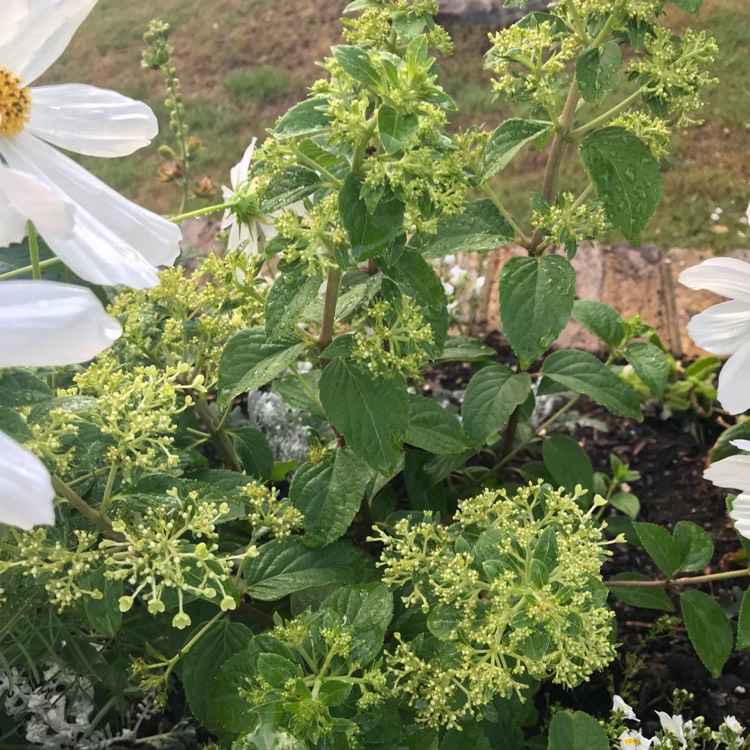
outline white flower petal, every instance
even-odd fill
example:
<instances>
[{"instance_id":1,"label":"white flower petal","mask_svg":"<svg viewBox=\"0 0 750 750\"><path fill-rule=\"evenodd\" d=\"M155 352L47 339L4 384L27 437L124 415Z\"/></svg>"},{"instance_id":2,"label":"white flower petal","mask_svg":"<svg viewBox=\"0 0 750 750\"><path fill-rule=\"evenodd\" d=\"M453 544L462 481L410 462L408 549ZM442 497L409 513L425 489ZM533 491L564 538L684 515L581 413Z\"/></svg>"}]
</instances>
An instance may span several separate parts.
<instances>
[{"instance_id":1,"label":"white flower petal","mask_svg":"<svg viewBox=\"0 0 750 750\"><path fill-rule=\"evenodd\" d=\"M155 115L147 105L112 91L82 84L66 84L34 88L31 93L33 103L30 120L27 127L29 131L46 141L62 148L82 154L105 157L125 156L149 144L158 132L158 125Z\"/></svg>"},{"instance_id":2,"label":"white flower petal","mask_svg":"<svg viewBox=\"0 0 750 750\"><path fill-rule=\"evenodd\" d=\"M750 455L734 455L717 461L704 471L703 476L717 486L730 489L750 490Z\"/></svg>"},{"instance_id":3,"label":"white flower petal","mask_svg":"<svg viewBox=\"0 0 750 750\"><path fill-rule=\"evenodd\" d=\"M242 159L230 171L230 181L233 189L237 189L241 185L247 180L248 174L254 151L257 139L253 138L243 155Z\"/></svg>"},{"instance_id":4,"label":"white flower petal","mask_svg":"<svg viewBox=\"0 0 750 750\"><path fill-rule=\"evenodd\" d=\"M0 522L27 530L38 524L54 525L54 515L52 502L55 494L47 470L39 459L0 431Z\"/></svg>"},{"instance_id":5,"label":"white flower petal","mask_svg":"<svg viewBox=\"0 0 750 750\"><path fill-rule=\"evenodd\" d=\"M19 37L21 33L29 13L28 0L4 0L2 7L2 24L0 24L0 59L2 59L2 52L4 47L12 42L15 38ZM3 65L8 65L4 60Z\"/></svg>"},{"instance_id":6,"label":"white flower petal","mask_svg":"<svg viewBox=\"0 0 750 750\"><path fill-rule=\"evenodd\" d=\"M25 234L25 219L31 220L39 232L46 238L55 236L66 240L73 236L75 206L69 202L62 199L52 190L37 179L26 173L0 166L0 194L11 208L20 215L24 228L20 238L13 241L20 241Z\"/></svg>"},{"instance_id":7,"label":"white flower petal","mask_svg":"<svg viewBox=\"0 0 750 750\"><path fill-rule=\"evenodd\" d=\"M729 514L734 523L736 531L744 537L750 539L750 494L743 493L737 496L734 501L733 507Z\"/></svg>"},{"instance_id":8,"label":"white flower petal","mask_svg":"<svg viewBox=\"0 0 750 750\"><path fill-rule=\"evenodd\" d=\"M23 22L19 23L17 2L12 4L14 9L15 33L11 36L4 34L0 37L5 42L0 45L0 64L9 68L28 85L49 68L64 51L75 32L94 6L97 0L25 0L27 12ZM8 0L3 0L3 25L5 22L5 4Z\"/></svg>"},{"instance_id":9,"label":"white flower petal","mask_svg":"<svg viewBox=\"0 0 750 750\"><path fill-rule=\"evenodd\" d=\"M14 243L20 243L26 235L26 226L27 218L11 206L7 201L4 194L0 193L0 247L6 247Z\"/></svg>"},{"instance_id":10,"label":"white flower petal","mask_svg":"<svg viewBox=\"0 0 750 750\"><path fill-rule=\"evenodd\" d=\"M748 379L750 372L750 341L748 341L731 356L723 366L718 378L718 399L722 407L731 414L740 414L750 409L750 383Z\"/></svg>"},{"instance_id":11,"label":"white flower petal","mask_svg":"<svg viewBox=\"0 0 750 750\"><path fill-rule=\"evenodd\" d=\"M734 446L741 450L750 452L750 440L742 439L738 439L734 440L730 440L730 444Z\"/></svg>"},{"instance_id":12,"label":"white flower petal","mask_svg":"<svg viewBox=\"0 0 750 750\"><path fill-rule=\"evenodd\" d=\"M135 288L154 286L158 281L155 268L160 265L170 265L178 255L181 233L178 226L124 198L70 159L29 133L22 133L11 139L0 139L0 148L9 165L34 175L60 195L76 204L76 226L72 240L51 239L48 243L54 252L83 279L106 285L125 284Z\"/></svg>"},{"instance_id":13,"label":"white flower petal","mask_svg":"<svg viewBox=\"0 0 750 750\"><path fill-rule=\"evenodd\" d=\"M54 282L34 281L7 281L0 283L0 367L20 367L65 365L88 361L112 344L123 333L119 322L107 314L96 297L89 289Z\"/></svg>"},{"instance_id":14,"label":"white flower petal","mask_svg":"<svg viewBox=\"0 0 750 750\"><path fill-rule=\"evenodd\" d=\"M750 341L750 303L737 300L732 300L715 305L691 318L688 324L688 332L697 345L714 354L732 354L744 344Z\"/></svg>"},{"instance_id":15,"label":"white flower petal","mask_svg":"<svg viewBox=\"0 0 750 750\"><path fill-rule=\"evenodd\" d=\"M750 302L750 264L738 259L727 257L709 259L682 272L679 278L680 283L692 289L706 289L724 297Z\"/></svg>"}]
</instances>

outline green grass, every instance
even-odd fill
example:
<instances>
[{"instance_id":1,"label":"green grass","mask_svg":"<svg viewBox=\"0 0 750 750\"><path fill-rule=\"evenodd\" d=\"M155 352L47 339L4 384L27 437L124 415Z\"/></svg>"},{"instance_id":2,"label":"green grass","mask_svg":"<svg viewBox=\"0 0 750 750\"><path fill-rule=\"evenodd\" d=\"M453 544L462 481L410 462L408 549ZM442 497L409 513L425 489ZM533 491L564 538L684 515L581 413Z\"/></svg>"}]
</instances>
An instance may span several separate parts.
<instances>
[{"instance_id":1,"label":"green grass","mask_svg":"<svg viewBox=\"0 0 750 750\"><path fill-rule=\"evenodd\" d=\"M226 75L222 81L222 86L233 99L239 104L271 101L286 93L291 92L294 87L288 75L285 71L273 66L261 65L249 70L235 70Z\"/></svg>"}]
</instances>

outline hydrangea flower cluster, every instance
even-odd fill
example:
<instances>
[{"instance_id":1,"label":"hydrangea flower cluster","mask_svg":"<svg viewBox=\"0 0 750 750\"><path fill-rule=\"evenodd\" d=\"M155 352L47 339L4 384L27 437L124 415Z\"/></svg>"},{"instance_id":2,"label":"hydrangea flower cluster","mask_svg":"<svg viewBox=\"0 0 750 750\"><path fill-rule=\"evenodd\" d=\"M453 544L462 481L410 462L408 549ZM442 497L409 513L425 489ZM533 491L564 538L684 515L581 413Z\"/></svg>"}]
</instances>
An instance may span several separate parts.
<instances>
[{"instance_id":1,"label":"hydrangea flower cluster","mask_svg":"<svg viewBox=\"0 0 750 750\"><path fill-rule=\"evenodd\" d=\"M605 556L602 527L591 519L592 510L605 502L599 496L587 513L578 505L585 492L579 488L571 495L541 484L519 488L515 494L488 490L459 504L453 525L443 527L427 512L422 520L403 518L396 523L391 533L377 528L375 538L383 543L383 581L400 591L405 606L417 606L426 614L429 633L410 641L397 634L398 645L386 663L396 689L406 692L419 720L433 727L454 727L466 715L479 716L494 695L523 694L527 678L547 679L572 688L615 658L611 639L613 614L606 606L607 591L598 572Z\"/></svg>"}]
</instances>

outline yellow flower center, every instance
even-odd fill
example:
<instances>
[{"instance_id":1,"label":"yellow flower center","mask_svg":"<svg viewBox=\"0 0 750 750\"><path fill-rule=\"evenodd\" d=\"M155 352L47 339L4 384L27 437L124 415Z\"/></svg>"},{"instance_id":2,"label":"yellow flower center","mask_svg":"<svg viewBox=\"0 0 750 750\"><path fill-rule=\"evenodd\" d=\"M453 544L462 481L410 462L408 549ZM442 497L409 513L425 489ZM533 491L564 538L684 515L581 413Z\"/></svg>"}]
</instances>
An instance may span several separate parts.
<instances>
[{"instance_id":1,"label":"yellow flower center","mask_svg":"<svg viewBox=\"0 0 750 750\"><path fill-rule=\"evenodd\" d=\"M0 135L7 136L15 136L21 132L30 118L31 98L29 88L21 86L21 80L12 71L0 66Z\"/></svg>"}]
</instances>

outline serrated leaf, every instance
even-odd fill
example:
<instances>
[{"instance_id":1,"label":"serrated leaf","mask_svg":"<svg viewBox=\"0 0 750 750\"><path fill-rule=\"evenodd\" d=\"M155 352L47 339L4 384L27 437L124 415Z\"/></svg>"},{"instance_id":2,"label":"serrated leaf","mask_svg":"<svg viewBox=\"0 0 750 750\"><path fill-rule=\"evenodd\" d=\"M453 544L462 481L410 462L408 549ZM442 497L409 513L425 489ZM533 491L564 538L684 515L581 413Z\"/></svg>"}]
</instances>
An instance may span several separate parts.
<instances>
[{"instance_id":1,"label":"serrated leaf","mask_svg":"<svg viewBox=\"0 0 750 750\"><path fill-rule=\"evenodd\" d=\"M259 388L272 380L298 358L306 348L306 344L302 342L295 336L289 335L274 343L267 343L265 329L260 327L256 327L239 332L228 341L222 354L219 369L219 392L218 403L220 408L225 408L234 397L241 393Z\"/></svg>"},{"instance_id":2,"label":"serrated leaf","mask_svg":"<svg viewBox=\"0 0 750 750\"><path fill-rule=\"evenodd\" d=\"M33 435L26 420L16 411L8 407L0 406L0 431L20 443L24 443L28 440L32 439Z\"/></svg>"},{"instance_id":3,"label":"serrated leaf","mask_svg":"<svg viewBox=\"0 0 750 750\"><path fill-rule=\"evenodd\" d=\"M208 698L207 707L209 712L222 731L238 735L248 732L257 724L257 717L251 713L249 702L239 692L239 687L245 685L248 676L254 673L257 654L246 648L233 655L230 659L226 660L218 671Z\"/></svg>"},{"instance_id":4,"label":"serrated leaf","mask_svg":"<svg viewBox=\"0 0 750 750\"><path fill-rule=\"evenodd\" d=\"M420 118L414 113L406 115L399 113L389 105L383 104L378 111L378 131L381 142L386 152L393 155L401 150L412 141L417 132Z\"/></svg>"},{"instance_id":5,"label":"serrated leaf","mask_svg":"<svg viewBox=\"0 0 750 750\"><path fill-rule=\"evenodd\" d=\"M0 374L0 406L10 407L25 406L40 404L53 398L53 393L47 384L40 378L28 372L20 370L6 370Z\"/></svg>"},{"instance_id":6,"label":"serrated leaf","mask_svg":"<svg viewBox=\"0 0 750 750\"><path fill-rule=\"evenodd\" d=\"M483 368L473 376L466 391L462 407L462 417L464 430L476 448L481 447L496 433L504 427L516 407L525 402L531 391L531 382L527 373L515 374L504 365L494 364Z\"/></svg>"},{"instance_id":7,"label":"serrated leaf","mask_svg":"<svg viewBox=\"0 0 750 750\"><path fill-rule=\"evenodd\" d=\"M250 560L245 566L245 575L249 595L261 601L276 601L290 594L313 587L351 583L361 580L366 574L368 563L362 553L349 544L338 542L321 549L308 548L296 539L289 539L277 544L266 544L261 547L259 556Z\"/></svg>"},{"instance_id":8,"label":"serrated leaf","mask_svg":"<svg viewBox=\"0 0 750 750\"><path fill-rule=\"evenodd\" d=\"M375 377L366 369L344 360L335 360L326 367L321 377L320 390L321 401L334 426L345 438L349 447L372 467L386 473L392 471L398 461L408 425L408 400L405 382L400 378Z\"/></svg>"},{"instance_id":9,"label":"serrated leaf","mask_svg":"<svg viewBox=\"0 0 750 750\"><path fill-rule=\"evenodd\" d=\"M505 217L490 200L478 200L468 204L462 214L447 219L439 224L436 233L418 238L415 244L419 246L421 254L426 258L439 258L460 252L474 252L483 253L490 252L514 240L515 233Z\"/></svg>"},{"instance_id":10,"label":"serrated leaf","mask_svg":"<svg viewBox=\"0 0 750 750\"><path fill-rule=\"evenodd\" d=\"M640 512L640 502L637 496L631 493L625 492L617 492L610 498L609 503L615 508L632 520L635 520Z\"/></svg>"},{"instance_id":11,"label":"serrated leaf","mask_svg":"<svg viewBox=\"0 0 750 750\"><path fill-rule=\"evenodd\" d=\"M543 363L542 370L545 376L571 390L588 396L617 416L632 418L640 422L643 418L639 399L634 389L618 377L594 356L586 352L574 350L559 350L549 355Z\"/></svg>"},{"instance_id":12,"label":"serrated leaf","mask_svg":"<svg viewBox=\"0 0 750 750\"><path fill-rule=\"evenodd\" d=\"M620 346L625 336L625 322L616 310L605 304L597 301L583 300L576 300L573 307L572 316L575 320L594 334L612 348L616 348Z\"/></svg>"},{"instance_id":13,"label":"serrated leaf","mask_svg":"<svg viewBox=\"0 0 750 750\"><path fill-rule=\"evenodd\" d=\"M299 379L295 377L289 377L282 380L278 380L273 383L273 391L277 393L288 408L310 413L325 419L320 400L320 384L321 372L318 368L306 373L301 373Z\"/></svg>"},{"instance_id":14,"label":"serrated leaf","mask_svg":"<svg viewBox=\"0 0 750 750\"><path fill-rule=\"evenodd\" d=\"M380 82L380 78L370 59L369 51L363 47L346 45L340 45L332 47L332 52L335 58L344 70L357 81L373 88L377 88Z\"/></svg>"},{"instance_id":15,"label":"serrated leaf","mask_svg":"<svg viewBox=\"0 0 750 750\"><path fill-rule=\"evenodd\" d=\"M679 571L692 572L702 571L710 562L714 553L714 544L708 533L698 525L689 521L682 520L677 522L673 531L674 540L682 558Z\"/></svg>"},{"instance_id":16,"label":"serrated leaf","mask_svg":"<svg viewBox=\"0 0 750 750\"><path fill-rule=\"evenodd\" d=\"M270 182L264 193L261 207L262 213L270 214L292 204L313 193L320 184L320 177L315 171L307 167L296 165L291 165L281 175Z\"/></svg>"},{"instance_id":17,"label":"serrated leaf","mask_svg":"<svg viewBox=\"0 0 750 750\"><path fill-rule=\"evenodd\" d=\"M321 607L331 609L341 616L342 620L354 628L365 628L376 627L385 630L389 625L393 616L393 596L386 585L381 582L371 582L373 583L346 586L330 595L322 602Z\"/></svg>"},{"instance_id":18,"label":"serrated leaf","mask_svg":"<svg viewBox=\"0 0 750 750\"><path fill-rule=\"evenodd\" d=\"M265 306L265 330L268 341L276 341L288 334L296 325L304 310L316 296L323 280L317 275L309 275L299 270L282 273L276 278L267 295Z\"/></svg>"},{"instance_id":19,"label":"serrated leaf","mask_svg":"<svg viewBox=\"0 0 750 750\"><path fill-rule=\"evenodd\" d=\"M323 97L313 97L293 106L277 123L274 129L274 135L279 138L298 137L313 135L324 132L329 129L332 119L328 112L328 100Z\"/></svg>"},{"instance_id":20,"label":"serrated leaf","mask_svg":"<svg viewBox=\"0 0 750 750\"><path fill-rule=\"evenodd\" d=\"M451 634L459 627L461 619L461 613L453 607L449 605L440 603L431 608L427 620L427 627L430 633L440 640L448 640Z\"/></svg>"},{"instance_id":21,"label":"serrated leaf","mask_svg":"<svg viewBox=\"0 0 750 750\"><path fill-rule=\"evenodd\" d=\"M315 464L304 464L295 474L290 487L289 496L292 504L304 514L306 534L302 542L311 547L322 547L340 538L348 529L360 506L370 475L366 464L347 447L338 450L332 462L326 461Z\"/></svg>"},{"instance_id":22,"label":"serrated leaf","mask_svg":"<svg viewBox=\"0 0 750 750\"><path fill-rule=\"evenodd\" d=\"M468 443L460 424L454 415L449 412L433 399L409 394L409 423L404 442L431 453L443 455L447 455L459 453L467 449Z\"/></svg>"},{"instance_id":23,"label":"serrated leaf","mask_svg":"<svg viewBox=\"0 0 750 750\"><path fill-rule=\"evenodd\" d=\"M540 258L522 257L511 257L503 266L500 276L500 310L503 332L523 366L532 362L551 346L567 323L573 308L576 276L572 266L565 258L555 255L545 255Z\"/></svg>"},{"instance_id":24,"label":"serrated leaf","mask_svg":"<svg viewBox=\"0 0 750 750\"><path fill-rule=\"evenodd\" d=\"M583 53L576 62L576 79L583 99L590 104L598 104L602 99L614 86L617 80L617 75L622 65L622 55L619 45L612 40L599 47L590 49Z\"/></svg>"},{"instance_id":25,"label":"serrated leaf","mask_svg":"<svg viewBox=\"0 0 750 750\"><path fill-rule=\"evenodd\" d=\"M647 552L651 557L665 576L671 578L680 568L682 561L682 556L671 534L663 527L653 523L635 522L633 526Z\"/></svg>"},{"instance_id":26,"label":"serrated leaf","mask_svg":"<svg viewBox=\"0 0 750 750\"><path fill-rule=\"evenodd\" d=\"M580 158L595 187L608 219L618 229L633 246L641 243L641 233L656 209L662 191L662 180L658 163L647 146L636 136L625 129L613 126L594 131L583 140L579 150Z\"/></svg>"},{"instance_id":27,"label":"serrated leaf","mask_svg":"<svg viewBox=\"0 0 750 750\"><path fill-rule=\"evenodd\" d=\"M567 710L556 713L553 717L549 729L549 739L548 750L609 750L610 743L604 730L596 719L586 713L580 711L573 713Z\"/></svg>"},{"instance_id":28,"label":"serrated leaf","mask_svg":"<svg viewBox=\"0 0 750 750\"><path fill-rule=\"evenodd\" d=\"M359 261L373 257L387 248L403 233L404 205L388 188L373 211L369 211L366 203L361 194L363 179L361 175L350 172L338 194L338 205L341 222L348 235L354 258Z\"/></svg>"},{"instance_id":29,"label":"serrated leaf","mask_svg":"<svg viewBox=\"0 0 750 750\"><path fill-rule=\"evenodd\" d=\"M248 475L263 480L270 480L274 460L273 453L264 434L256 428L251 427L233 428L231 433L236 451L244 469Z\"/></svg>"},{"instance_id":30,"label":"serrated leaf","mask_svg":"<svg viewBox=\"0 0 750 750\"><path fill-rule=\"evenodd\" d=\"M635 342L623 348L623 355L632 366L638 376L656 397L661 397L664 393L669 381L671 370L667 355L657 346L648 342Z\"/></svg>"},{"instance_id":31,"label":"serrated leaf","mask_svg":"<svg viewBox=\"0 0 750 750\"><path fill-rule=\"evenodd\" d=\"M643 573L629 572L623 572L614 576L608 585L611 594L621 601L631 606L670 612L674 612L675 608L664 587L650 586L617 586L616 581L649 581L653 579Z\"/></svg>"},{"instance_id":32,"label":"serrated leaf","mask_svg":"<svg viewBox=\"0 0 750 750\"><path fill-rule=\"evenodd\" d=\"M742 450L731 444L731 441L741 439L750 440L750 419L731 426L722 432L711 450L710 457L712 463L723 459L733 455L741 454Z\"/></svg>"},{"instance_id":33,"label":"serrated leaf","mask_svg":"<svg viewBox=\"0 0 750 750\"><path fill-rule=\"evenodd\" d=\"M542 453L544 462L556 482L571 493L579 483L584 489L589 490L588 501L593 500L594 473L592 464L587 454L579 444L572 438L566 435L556 435L545 440L542 446Z\"/></svg>"},{"instance_id":34,"label":"serrated leaf","mask_svg":"<svg viewBox=\"0 0 750 750\"><path fill-rule=\"evenodd\" d=\"M480 158L477 180L482 184L503 169L526 144L537 139L551 131L551 122L512 118L503 122L490 136Z\"/></svg>"},{"instance_id":35,"label":"serrated leaf","mask_svg":"<svg viewBox=\"0 0 750 750\"><path fill-rule=\"evenodd\" d=\"M103 595L98 599L88 596L83 597L85 616L89 628L109 638L114 638L122 623L122 613L119 608L118 601L123 593L124 585L122 581L107 579L104 574L106 569L104 565L76 580L81 589L92 591L98 591Z\"/></svg>"},{"instance_id":36,"label":"serrated leaf","mask_svg":"<svg viewBox=\"0 0 750 750\"><path fill-rule=\"evenodd\" d=\"M732 651L733 639L731 626L720 604L707 593L697 590L683 591L680 601L683 618L689 637L698 656L715 679L719 676Z\"/></svg>"},{"instance_id":37,"label":"serrated leaf","mask_svg":"<svg viewBox=\"0 0 750 750\"><path fill-rule=\"evenodd\" d=\"M469 336L448 336L445 343L442 354L438 357L436 361L443 362L454 361L473 362L487 360L495 355L496 351L479 340Z\"/></svg>"}]
</instances>

